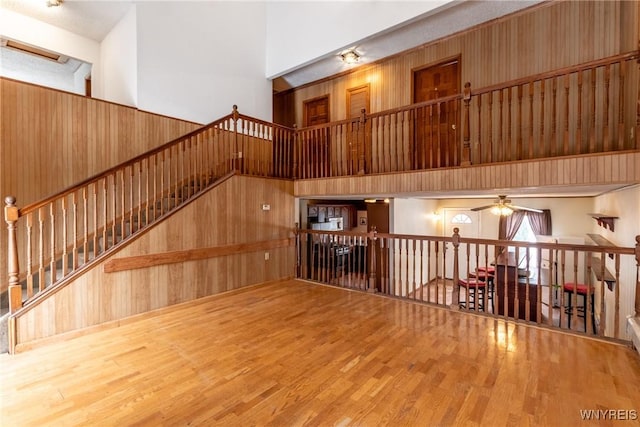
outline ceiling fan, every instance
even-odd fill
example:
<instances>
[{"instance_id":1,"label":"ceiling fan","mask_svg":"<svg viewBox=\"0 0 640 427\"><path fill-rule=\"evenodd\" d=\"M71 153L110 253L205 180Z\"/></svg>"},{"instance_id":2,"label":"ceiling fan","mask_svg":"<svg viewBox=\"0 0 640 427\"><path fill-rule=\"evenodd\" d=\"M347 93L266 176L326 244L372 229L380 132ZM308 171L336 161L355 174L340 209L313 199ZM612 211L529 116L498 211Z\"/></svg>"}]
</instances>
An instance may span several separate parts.
<instances>
[{"instance_id":1,"label":"ceiling fan","mask_svg":"<svg viewBox=\"0 0 640 427\"><path fill-rule=\"evenodd\" d=\"M496 198L493 204L480 207L472 208L471 211L479 211L487 209L491 209L491 212L496 215L507 216L513 213L513 211L528 211L533 212L542 213L543 211L539 209L517 206L511 204L511 200L506 198L506 195L499 195L497 200Z\"/></svg>"}]
</instances>

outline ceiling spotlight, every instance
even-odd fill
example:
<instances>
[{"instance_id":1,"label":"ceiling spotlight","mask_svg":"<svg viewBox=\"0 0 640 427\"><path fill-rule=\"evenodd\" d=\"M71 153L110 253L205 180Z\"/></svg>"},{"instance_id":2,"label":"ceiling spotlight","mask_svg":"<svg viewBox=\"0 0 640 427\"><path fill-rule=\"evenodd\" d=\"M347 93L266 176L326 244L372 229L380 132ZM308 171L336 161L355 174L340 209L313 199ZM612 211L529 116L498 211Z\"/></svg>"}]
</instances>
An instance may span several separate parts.
<instances>
[{"instance_id":1,"label":"ceiling spotlight","mask_svg":"<svg viewBox=\"0 0 640 427\"><path fill-rule=\"evenodd\" d=\"M60 6L63 2L65 0L47 0L46 5L47 3L47 7L49 7L56 6L54 7Z\"/></svg>"},{"instance_id":2,"label":"ceiling spotlight","mask_svg":"<svg viewBox=\"0 0 640 427\"><path fill-rule=\"evenodd\" d=\"M360 56L354 49L350 49L340 54L342 61L346 64L353 64L358 62L360 58Z\"/></svg>"}]
</instances>

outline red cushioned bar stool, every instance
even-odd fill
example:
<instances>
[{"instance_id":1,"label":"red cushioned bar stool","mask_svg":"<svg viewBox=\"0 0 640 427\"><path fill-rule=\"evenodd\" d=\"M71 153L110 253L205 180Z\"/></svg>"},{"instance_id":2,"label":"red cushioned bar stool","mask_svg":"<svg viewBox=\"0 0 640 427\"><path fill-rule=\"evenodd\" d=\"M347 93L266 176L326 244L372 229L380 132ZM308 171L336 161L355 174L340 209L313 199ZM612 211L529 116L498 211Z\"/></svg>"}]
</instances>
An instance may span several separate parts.
<instances>
[{"instance_id":1,"label":"red cushioned bar stool","mask_svg":"<svg viewBox=\"0 0 640 427\"><path fill-rule=\"evenodd\" d=\"M577 297L582 297L582 305L578 305L581 299L577 298L576 305L578 316L583 318L585 322L585 333L587 330L587 322L586 318L587 304L586 298L588 289L587 285L581 284L577 284L577 287L573 282L568 282L563 285L563 289L565 294L565 313L569 314L568 321L568 328L571 329L571 321L573 309L574 308L571 303L574 292ZM591 319L594 332L595 330L594 303L594 289L592 286L589 293L591 300Z\"/></svg>"},{"instance_id":2,"label":"red cushioned bar stool","mask_svg":"<svg viewBox=\"0 0 640 427\"><path fill-rule=\"evenodd\" d=\"M487 299L491 301L491 307L493 312L494 306L493 299L494 289L494 285L495 267L491 266L485 266L481 267L477 267L475 273L469 273L469 278L476 278L481 281L487 283Z\"/></svg>"},{"instance_id":3,"label":"red cushioned bar stool","mask_svg":"<svg viewBox=\"0 0 640 427\"><path fill-rule=\"evenodd\" d=\"M477 306L479 311L484 311L484 297L487 286L487 282L484 281L477 278L470 278L466 279L462 278L458 280L459 292L461 288L465 288L466 297L464 301L459 301L459 306L463 308L467 307L471 310L476 310L476 300L478 304ZM492 307L493 309L493 299L491 293L486 297L491 300Z\"/></svg>"}]
</instances>

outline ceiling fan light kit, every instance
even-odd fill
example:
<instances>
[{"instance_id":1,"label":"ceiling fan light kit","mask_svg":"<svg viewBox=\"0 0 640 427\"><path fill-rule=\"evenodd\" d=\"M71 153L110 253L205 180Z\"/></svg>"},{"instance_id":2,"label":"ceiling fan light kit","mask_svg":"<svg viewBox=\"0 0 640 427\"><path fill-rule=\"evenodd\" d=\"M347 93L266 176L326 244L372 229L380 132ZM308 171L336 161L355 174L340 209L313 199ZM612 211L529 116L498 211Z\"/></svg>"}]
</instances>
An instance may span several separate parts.
<instances>
[{"instance_id":1,"label":"ceiling fan light kit","mask_svg":"<svg viewBox=\"0 0 640 427\"><path fill-rule=\"evenodd\" d=\"M494 200L493 204L475 208L470 209L473 211L479 211L491 208L491 213L495 215L503 216L507 216L511 215L515 211L525 211L541 213L544 211L538 209L525 207L512 205L510 200L506 198L506 195L499 195L498 199Z\"/></svg>"}]
</instances>

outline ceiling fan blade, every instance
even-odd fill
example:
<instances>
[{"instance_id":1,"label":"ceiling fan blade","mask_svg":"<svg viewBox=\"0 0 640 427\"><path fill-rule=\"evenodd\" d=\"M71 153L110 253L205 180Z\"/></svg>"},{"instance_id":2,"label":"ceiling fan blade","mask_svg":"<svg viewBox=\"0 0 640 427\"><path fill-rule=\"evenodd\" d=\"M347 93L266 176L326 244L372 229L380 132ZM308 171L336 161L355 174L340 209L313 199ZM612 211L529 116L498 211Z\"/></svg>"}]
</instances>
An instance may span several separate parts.
<instances>
[{"instance_id":1,"label":"ceiling fan blade","mask_svg":"<svg viewBox=\"0 0 640 427\"><path fill-rule=\"evenodd\" d=\"M539 209L525 207L517 206L509 204L507 206L515 210L529 211L532 212L542 213L543 211Z\"/></svg>"},{"instance_id":2,"label":"ceiling fan blade","mask_svg":"<svg viewBox=\"0 0 640 427\"><path fill-rule=\"evenodd\" d=\"M474 211L479 211L491 208L496 205L491 204L493 205L489 205L478 207L472 208L469 210Z\"/></svg>"}]
</instances>

